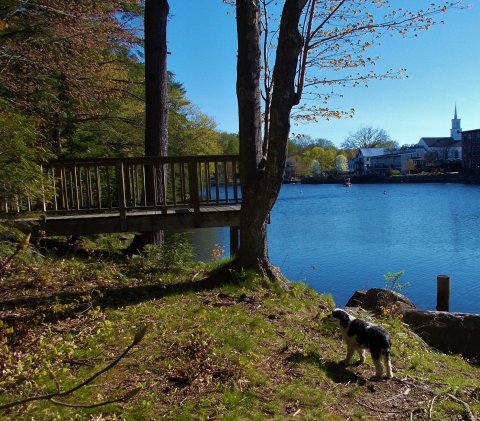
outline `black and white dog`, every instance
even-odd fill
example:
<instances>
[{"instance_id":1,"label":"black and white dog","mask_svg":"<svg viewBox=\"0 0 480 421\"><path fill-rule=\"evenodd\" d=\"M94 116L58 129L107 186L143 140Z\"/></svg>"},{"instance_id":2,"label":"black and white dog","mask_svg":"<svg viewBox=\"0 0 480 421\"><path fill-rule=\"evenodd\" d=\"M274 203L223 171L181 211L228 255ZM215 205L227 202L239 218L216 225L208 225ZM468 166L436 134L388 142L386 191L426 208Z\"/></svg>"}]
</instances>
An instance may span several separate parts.
<instances>
[{"instance_id":1,"label":"black and white dog","mask_svg":"<svg viewBox=\"0 0 480 421\"><path fill-rule=\"evenodd\" d=\"M349 365L355 351L360 355L360 363L365 362L365 349L370 351L376 370L375 378L379 379L383 377L383 372L382 359L385 365L386 373L386 378L393 378L392 371L390 354L391 344L390 338L387 332L381 327L354 317L343 310L337 308L326 318L336 324L341 328L342 336L347 346L347 354L345 359L340 362Z\"/></svg>"}]
</instances>

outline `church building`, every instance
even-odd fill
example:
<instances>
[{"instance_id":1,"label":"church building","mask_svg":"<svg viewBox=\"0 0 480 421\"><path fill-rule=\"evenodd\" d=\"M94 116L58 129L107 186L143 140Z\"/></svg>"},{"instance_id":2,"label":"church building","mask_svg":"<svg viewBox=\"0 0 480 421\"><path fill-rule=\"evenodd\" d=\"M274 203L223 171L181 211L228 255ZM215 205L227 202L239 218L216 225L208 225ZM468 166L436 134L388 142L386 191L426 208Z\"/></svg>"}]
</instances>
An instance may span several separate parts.
<instances>
[{"instance_id":1,"label":"church building","mask_svg":"<svg viewBox=\"0 0 480 421\"><path fill-rule=\"evenodd\" d=\"M429 160L436 161L447 162L462 161L462 131L459 118L457 116L457 108L455 104L455 110L449 137L422 137L418 143L418 145L424 148L429 156Z\"/></svg>"}]
</instances>

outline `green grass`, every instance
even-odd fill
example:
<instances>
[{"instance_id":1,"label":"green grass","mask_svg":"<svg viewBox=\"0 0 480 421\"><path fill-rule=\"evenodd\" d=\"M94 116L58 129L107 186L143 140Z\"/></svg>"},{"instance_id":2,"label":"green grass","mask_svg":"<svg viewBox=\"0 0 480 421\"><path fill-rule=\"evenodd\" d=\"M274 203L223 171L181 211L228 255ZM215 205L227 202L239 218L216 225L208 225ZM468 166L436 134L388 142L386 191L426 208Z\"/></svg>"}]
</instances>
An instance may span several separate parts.
<instances>
[{"instance_id":1,"label":"green grass","mask_svg":"<svg viewBox=\"0 0 480 421\"><path fill-rule=\"evenodd\" d=\"M70 396L58 399L69 403L86 404L117 398L138 387L140 391L128 400L94 408L68 408L43 400L29 403L0 412L0 419L12 420L99 419L117 420L192 419L249 420L277 419L328 420L359 420L382 419L388 411L396 419L427 419L432 400L434 419L461 419L466 417L465 406L451 398L448 393L465 402L475 415L480 413L480 368L459 356L445 355L431 349L399 320L388 318L374 320L389 330L394 340L393 361L396 379L382 382L370 381L375 369L369 356L365 365L345 368L337 364L346 352L337 331L323 319L335 305L331 297L319 295L305 285L294 283L288 291L249 272L240 273L220 287L205 280L209 268L197 266L184 273L170 273L147 262L94 261L50 258L36 263L19 262L4 278L0 287L1 315L17 321L2 324L0 404L27 397L72 387L107 365L130 344L135 333L143 326L148 327L145 337L119 364ZM133 269L146 266L150 269L144 272Z\"/></svg>"}]
</instances>

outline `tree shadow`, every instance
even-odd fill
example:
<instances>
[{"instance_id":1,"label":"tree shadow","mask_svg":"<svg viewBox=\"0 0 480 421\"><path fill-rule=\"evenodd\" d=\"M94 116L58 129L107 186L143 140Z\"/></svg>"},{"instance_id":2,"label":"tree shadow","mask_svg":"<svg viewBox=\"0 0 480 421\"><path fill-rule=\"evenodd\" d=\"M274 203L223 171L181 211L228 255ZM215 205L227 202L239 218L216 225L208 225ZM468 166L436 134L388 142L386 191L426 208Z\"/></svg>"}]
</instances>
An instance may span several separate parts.
<instances>
[{"instance_id":1,"label":"tree shadow","mask_svg":"<svg viewBox=\"0 0 480 421\"><path fill-rule=\"evenodd\" d=\"M153 284L119 287L93 287L87 290L71 291L65 291L38 297L29 297L6 300L0 303L0 311L32 310L23 315L14 314L5 316L0 319L11 325L24 322L54 322L77 316L90 308L99 307L103 309L116 309L124 306L138 304L146 301L194 292L210 291L228 284L233 284L238 281L226 271L215 271L208 274L205 278L195 281L187 280L172 284ZM63 310L61 306L69 306ZM85 301L89 296L88 305Z\"/></svg>"}]
</instances>

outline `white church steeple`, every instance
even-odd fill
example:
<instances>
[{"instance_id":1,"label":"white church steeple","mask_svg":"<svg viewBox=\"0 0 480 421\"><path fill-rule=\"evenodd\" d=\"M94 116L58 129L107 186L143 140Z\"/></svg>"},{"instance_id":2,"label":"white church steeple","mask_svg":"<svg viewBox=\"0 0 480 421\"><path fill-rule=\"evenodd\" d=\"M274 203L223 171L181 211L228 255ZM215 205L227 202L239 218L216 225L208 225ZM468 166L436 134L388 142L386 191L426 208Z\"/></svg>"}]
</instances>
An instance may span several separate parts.
<instances>
[{"instance_id":1,"label":"white church steeple","mask_svg":"<svg viewBox=\"0 0 480 421\"><path fill-rule=\"evenodd\" d=\"M455 141L462 140L462 133L461 135L462 130L460 124L460 119L457 118L457 108L455 103L455 109L454 118L452 119L451 138Z\"/></svg>"}]
</instances>

